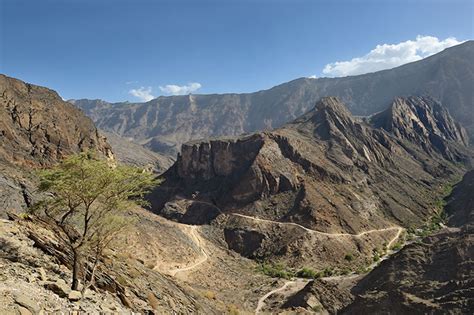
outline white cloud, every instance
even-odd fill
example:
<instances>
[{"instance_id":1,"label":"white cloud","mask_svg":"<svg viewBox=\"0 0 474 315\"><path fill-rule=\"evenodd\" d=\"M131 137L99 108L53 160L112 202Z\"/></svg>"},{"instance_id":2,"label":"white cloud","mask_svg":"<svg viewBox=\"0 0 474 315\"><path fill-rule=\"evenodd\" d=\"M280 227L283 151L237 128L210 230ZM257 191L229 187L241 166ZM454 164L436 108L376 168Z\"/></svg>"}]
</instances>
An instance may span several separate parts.
<instances>
[{"instance_id":1,"label":"white cloud","mask_svg":"<svg viewBox=\"0 0 474 315\"><path fill-rule=\"evenodd\" d=\"M396 67L403 64L419 60L439 52L444 49L462 43L452 36L441 41L437 37L429 36L422 36L418 35L414 41L410 40L396 44L386 44L378 45L366 55L354 58L349 61L339 61L332 63L326 65L322 71L326 76L336 77L363 74Z\"/></svg>"},{"instance_id":2,"label":"white cloud","mask_svg":"<svg viewBox=\"0 0 474 315\"><path fill-rule=\"evenodd\" d=\"M312 79L316 79L318 77L315 75L311 75L306 78Z\"/></svg>"},{"instance_id":3,"label":"white cloud","mask_svg":"<svg viewBox=\"0 0 474 315\"><path fill-rule=\"evenodd\" d=\"M152 92L152 88L150 87L141 87L137 89L133 89L129 90L129 94L130 94L136 97L141 101L147 102L155 98L156 97L151 94Z\"/></svg>"},{"instance_id":4,"label":"white cloud","mask_svg":"<svg viewBox=\"0 0 474 315\"><path fill-rule=\"evenodd\" d=\"M181 86L177 85L171 85L159 86L160 90L166 94L175 95L182 95L189 94L196 91L202 87L203 86L199 83L195 82L194 83L190 83L186 85Z\"/></svg>"}]
</instances>

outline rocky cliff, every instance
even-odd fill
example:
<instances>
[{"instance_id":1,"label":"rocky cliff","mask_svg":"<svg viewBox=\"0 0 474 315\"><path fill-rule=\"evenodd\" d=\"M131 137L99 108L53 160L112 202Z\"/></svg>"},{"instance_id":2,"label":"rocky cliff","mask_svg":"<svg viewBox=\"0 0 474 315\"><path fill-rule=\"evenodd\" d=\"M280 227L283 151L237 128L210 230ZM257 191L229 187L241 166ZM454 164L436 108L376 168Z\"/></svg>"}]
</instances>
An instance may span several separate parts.
<instances>
[{"instance_id":1,"label":"rocky cliff","mask_svg":"<svg viewBox=\"0 0 474 315\"><path fill-rule=\"evenodd\" d=\"M99 134L91 119L85 117L82 112L70 104L62 100L57 93L46 88L25 83L19 80L0 75L0 131L2 146L0 150L0 157L16 165L47 165L69 154L89 149L93 149L103 153L104 155L111 156L111 150L104 137Z\"/></svg>"},{"instance_id":2,"label":"rocky cliff","mask_svg":"<svg viewBox=\"0 0 474 315\"><path fill-rule=\"evenodd\" d=\"M421 147L428 153L432 150L443 155L447 159L455 161L460 156L456 156L457 152L451 152L449 147L445 145L446 141L452 141L464 146L468 146L469 142L468 136L464 129L450 116L447 109L443 107L440 103L429 97L410 97L406 98L396 98L390 107L386 110L370 117L371 123L375 127L384 129L401 139L405 139Z\"/></svg>"},{"instance_id":3,"label":"rocky cliff","mask_svg":"<svg viewBox=\"0 0 474 315\"><path fill-rule=\"evenodd\" d=\"M466 139L462 137L464 130L447 116L444 127L437 129L437 140L446 150L440 153L434 145L427 143L427 147L420 147L418 142L405 136L411 132L422 132L405 126L404 132L397 132L354 117L337 98L328 97L318 102L315 108L296 120L275 131L234 138L227 138L185 144L175 164L163 175L164 183L152 197L153 210L174 219L193 224L225 221L224 236L230 247L251 257L268 257L278 252L285 256L300 256L305 249L302 233L304 228L329 234L340 233L356 234L368 230L377 230L396 225L407 226L420 224L435 211L435 195L445 181L460 174L464 168L459 163L469 163L472 153L465 147ZM401 102L412 102L415 117L427 137L434 135L432 123L438 116L448 115L438 104L427 103L421 98L396 99L391 109ZM273 232L256 230L254 218L270 223L292 224L293 232L276 240ZM391 120L398 121L405 119L401 112L390 109L384 115L392 114ZM325 260L336 260L334 252L321 250ZM444 152L457 152L447 159ZM343 247L332 250L350 250ZM247 246L254 249L249 252Z\"/></svg>"},{"instance_id":4,"label":"rocky cliff","mask_svg":"<svg viewBox=\"0 0 474 315\"><path fill-rule=\"evenodd\" d=\"M32 179L30 175L34 168L50 165L67 155L90 149L97 151L110 158L113 157L111 149L105 138L99 134L91 119L86 117L81 111L69 103L63 101L56 92L46 88L29 84L0 74L0 188L0 213L4 215L4 210L19 210L31 203Z\"/></svg>"},{"instance_id":5,"label":"rocky cliff","mask_svg":"<svg viewBox=\"0 0 474 315\"><path fill-rule=\"evenodd\" d=\"M265 90L253 93L174 96L157 98L146 103L109 103L99 100L77 100L72 102L84 110L96 123L100 128L123 136L132 138L138 143L143 144L155 151L175 155L179 150L181 144L190 140L206 138L214 136L229 136L281 127L285 123L291 121L311 109L317 100L325 96L338 96L353 114L366 116L384 110L396 96L428 95L441 102L449 111L453 117L465 127L472 138L474 134L474 119L473 110L474 96L472 86L474 79L473 58L474 60L474 41L469 41L425 59L392 69L362 75L338 78L320 78L316 79L302 78Z\"/></svg>"}]
</instances>

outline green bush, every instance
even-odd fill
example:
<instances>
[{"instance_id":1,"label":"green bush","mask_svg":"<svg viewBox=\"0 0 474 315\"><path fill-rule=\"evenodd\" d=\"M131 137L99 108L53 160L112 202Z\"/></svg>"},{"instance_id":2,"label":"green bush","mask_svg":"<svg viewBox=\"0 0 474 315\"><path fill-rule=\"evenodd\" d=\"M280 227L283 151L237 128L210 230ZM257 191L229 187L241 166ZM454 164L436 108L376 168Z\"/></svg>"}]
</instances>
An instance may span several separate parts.
<instances>
[{"instance_id":1,"label":"green bush","mask_svg":"<svg viewBox=\"0 0 474 315\"><path fill-rule=\"evenodd\" d=\"M354 260L354 256L350 253L349 253L345 255L344 259L349 262L353 261Z\"/></svg>"},{"instance_id":2,"label":"green bush","mask_svg":"<svg viewBox=\"0 0 474 315\"><path fill-rule=\"evenodd\" d=\"M293 277L294 276L294 272L286 268L281 264L270 264L263 262L259 267L259 271L266 275L271 277L289 279Z\"/></svg>"},{"instance_id":3,"label":"green bush","mask_svg":"<svg viewBox=\"0 0 474 315\"><path fill-rule=\"evenodd\" d=\"M309 268L302 268L301 270L297 271L296 276L303 278L307 278L314 279L321 277L321 273L315 271Z\"/></svg>"},{"instance_id":4,"label":"green bush","mask_svg":"<svg viewBox=\"0 0 474 315\"><path fill-rule=\"evenodd\" d=\"M395 243L391 248L391 250L396 251L400 250L402 248L402 244L399 242Z\"/></svg>"},{"instance_id":5,"label":"green bush","mask_svg":"<svg viewBox=\"0 0 474 315\"><path fill-rule=\"evenodd\" d=\"M334 269L330 267L326 267L323 271L323 273L322 271L324 277L329 277L334 275Z\"/></svg>"}]
</instances>

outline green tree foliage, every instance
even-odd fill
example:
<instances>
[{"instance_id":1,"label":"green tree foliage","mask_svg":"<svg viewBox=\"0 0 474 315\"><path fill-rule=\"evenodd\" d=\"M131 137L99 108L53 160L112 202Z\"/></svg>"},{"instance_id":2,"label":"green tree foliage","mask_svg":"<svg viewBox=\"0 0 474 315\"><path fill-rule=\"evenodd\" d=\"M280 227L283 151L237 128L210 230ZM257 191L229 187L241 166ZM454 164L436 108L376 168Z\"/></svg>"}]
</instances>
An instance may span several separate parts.
<instances>
[{"instance_id":1,"label":"green tree foliage","mask_svg":"<svg viewBox=\"0 0 474 315\"><path fill-rule=\"evenodd\" d=\"M131 223L131 219L125 215L125 211L139 204L144 204L144 195L154 186L158 184L152 175L136 168L111 164L108 160L99 159L89 152L71 156L52 168L39 172L40 184L40 191L47 192L49 197L36 204L33 208L33 213L47 221L59 237L71 251L73 264L72 289L77 291L80 274L85 278L89 273L88 286L93 282L95 269L105 250L109 246L116 235Z\"/></svg>"}]
</instances>

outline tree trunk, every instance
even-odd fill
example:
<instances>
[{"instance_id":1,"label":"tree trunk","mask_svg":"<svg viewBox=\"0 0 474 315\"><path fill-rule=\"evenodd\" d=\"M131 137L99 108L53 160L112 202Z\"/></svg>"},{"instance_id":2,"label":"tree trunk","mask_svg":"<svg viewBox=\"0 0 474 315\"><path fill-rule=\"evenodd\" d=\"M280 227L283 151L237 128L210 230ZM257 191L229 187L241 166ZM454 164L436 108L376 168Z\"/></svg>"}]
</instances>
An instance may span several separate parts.
<instances>
[{"instance_id":1,"label":"tree trunk","mask_svg":"<svg viewBox=\"0 0 474 315\"><path fill-rule=\"evenodd\" d=\"M72 285L71 289L74 290L78 290L79 283L80 263L80 258L78 253L77 250L73 250L73 264L72 273L73 271L72 280Z\"/></svg>"}]
</instances>

